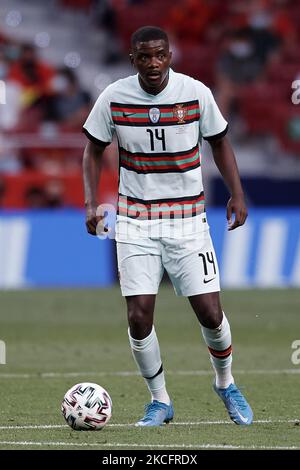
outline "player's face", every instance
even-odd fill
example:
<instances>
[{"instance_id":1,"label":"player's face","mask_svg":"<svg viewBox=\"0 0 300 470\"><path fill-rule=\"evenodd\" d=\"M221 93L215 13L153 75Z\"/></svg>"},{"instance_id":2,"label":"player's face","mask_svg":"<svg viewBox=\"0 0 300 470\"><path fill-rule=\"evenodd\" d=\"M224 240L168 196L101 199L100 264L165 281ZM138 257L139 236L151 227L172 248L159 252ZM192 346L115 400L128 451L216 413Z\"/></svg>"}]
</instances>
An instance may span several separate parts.
<instances>
[{"instance_id":1,"label":"player's face","mask_svg":"<svg viewBox=\"0 0 300 470\"><path fill-rule=\"evenodd\" d=\"M148 92L152 94L157 94L164 89L168 82L168 73L172 54L169 50L169 46L167 42L163 40L152 40L150 41L137 43L130 57L133 65L135 66L139 74L141 86Z\"/></svg>"}]
</instances>

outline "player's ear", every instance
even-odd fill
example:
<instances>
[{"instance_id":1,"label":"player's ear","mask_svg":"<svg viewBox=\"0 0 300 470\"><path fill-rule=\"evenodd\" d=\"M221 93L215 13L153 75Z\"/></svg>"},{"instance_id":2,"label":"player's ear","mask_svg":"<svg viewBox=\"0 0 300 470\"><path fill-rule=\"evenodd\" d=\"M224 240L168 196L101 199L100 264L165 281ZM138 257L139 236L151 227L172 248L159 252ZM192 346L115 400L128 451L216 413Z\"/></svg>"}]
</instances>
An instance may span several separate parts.
<instances>
[{"instance_id":1,"label":"player's ear","mask_svg":"<svg viewBox=\"0 0 300 470\"><path fill-rule=\"evenodd\" d=\"M171 64L172 61L172 51L169 51L169 60Z\"/></svg>"},{"instance_id":2,"label":"player's ear","mask_svg":"<svg viewBox=\"0 0 300 470\"><path fill-rule=\"evenodd\" d=\"M132 53L130 53L129 56L131 65L135 66L134 65L134 58Z\"/></svg>"}]
</instances>

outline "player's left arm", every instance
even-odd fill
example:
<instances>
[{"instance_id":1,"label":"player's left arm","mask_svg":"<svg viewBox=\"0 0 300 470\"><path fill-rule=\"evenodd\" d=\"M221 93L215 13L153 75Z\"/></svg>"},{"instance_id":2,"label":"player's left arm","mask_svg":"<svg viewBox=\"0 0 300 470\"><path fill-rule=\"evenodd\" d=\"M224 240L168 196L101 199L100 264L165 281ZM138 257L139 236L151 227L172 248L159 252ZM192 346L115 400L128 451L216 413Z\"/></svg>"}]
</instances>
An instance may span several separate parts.
<instances>
[{"instance_id":1,"label":"player's left arm","mask_svg":"<svg viewBox=\"0 0 300 470\"><path fill-rule=\"evenodd\" d=\"M244 224L248 214L238 169L234 153L228 139L225 136L209 142L211 146L215 163L218 168L231 195L227 205L227 212L228 230L232 230ZM235 219L233 222L233 214L235 214Z\"/></svg>"}]
</instances>

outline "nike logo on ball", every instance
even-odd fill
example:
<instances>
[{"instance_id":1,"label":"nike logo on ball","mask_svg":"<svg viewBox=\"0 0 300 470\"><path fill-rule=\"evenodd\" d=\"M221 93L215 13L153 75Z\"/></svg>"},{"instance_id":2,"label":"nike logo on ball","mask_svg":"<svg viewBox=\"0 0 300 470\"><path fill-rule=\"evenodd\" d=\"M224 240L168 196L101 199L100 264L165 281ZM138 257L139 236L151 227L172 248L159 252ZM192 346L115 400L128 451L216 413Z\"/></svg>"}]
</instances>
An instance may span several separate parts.
<instances>
[{"instance_id":1,"label":"nike logo on ball","mask_svg":"<svg viewBox=\"0 0 300 470\"><path fill-rule=\"evenodd\" d=\"M127 113L123 112L123 116L126 117L132 116L136 114L137 113Z\"/></svg>"}]
</instances>

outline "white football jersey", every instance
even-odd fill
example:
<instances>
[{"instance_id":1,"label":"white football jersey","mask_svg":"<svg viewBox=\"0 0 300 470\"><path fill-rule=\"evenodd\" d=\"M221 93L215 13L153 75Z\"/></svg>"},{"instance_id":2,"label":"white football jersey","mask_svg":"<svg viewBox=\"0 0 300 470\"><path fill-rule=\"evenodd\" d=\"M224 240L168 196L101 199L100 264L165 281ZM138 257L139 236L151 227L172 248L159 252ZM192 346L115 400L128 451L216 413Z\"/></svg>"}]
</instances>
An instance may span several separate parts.
<instances>
[{"instance_id":1,"label":"white football jersey","mask_svg":"<svg viewBox=\"0 0 300 470\"><path fill-rule=\"evenodd\" d=\"M92 141L110 143L116 132L119 146L119 189L116 231L116 240L123 240L144 237L158 237L181 238L201 232L207 228L204 195L201 171L201 144L202 138L209 140L226 134L227 124L218 107L209 88L202 83L190 77L170 70L168 85L157 95L152 95L143 90L139 83L138 74L119 80L107 87L97 100L84 125L84 132Z\"/></svg>"}]
</instances>

